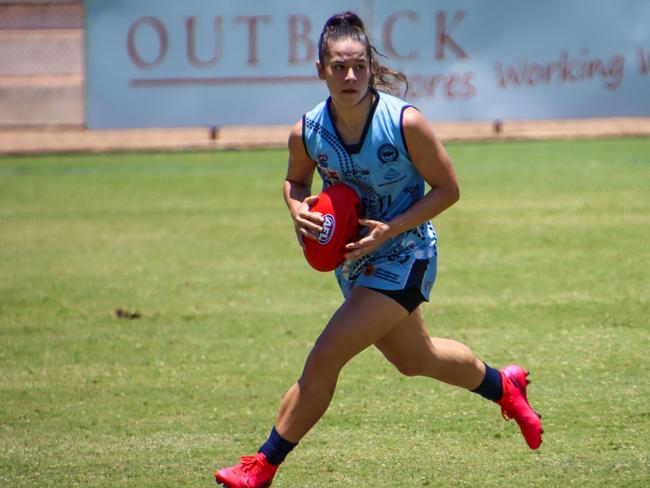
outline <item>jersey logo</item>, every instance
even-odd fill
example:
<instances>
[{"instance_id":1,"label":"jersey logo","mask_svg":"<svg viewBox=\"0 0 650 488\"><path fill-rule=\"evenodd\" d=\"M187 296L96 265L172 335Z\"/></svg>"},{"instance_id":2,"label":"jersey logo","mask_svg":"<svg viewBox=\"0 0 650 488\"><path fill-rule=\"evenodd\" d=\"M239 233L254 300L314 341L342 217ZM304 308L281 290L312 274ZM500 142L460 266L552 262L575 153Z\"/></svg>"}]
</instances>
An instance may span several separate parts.
<instances>
[{"instance_id":1,"label":"jersey logo","mask_svg":"<svg viewBox=\"0 0 650 488\"><path fill-rule=\"evenodd\" d=\"M328 160L328 156L325 154L318 154L317 156L318 162L322 164L327 162Z\"/></svg>"},{"instance_id":2,"label":"jersey logo","mask_svg":"<svg viewBox=\"0 0 650 488\"><path fill-rule=\"evenodd\" d=\"M383 144L378 150L377 155L380 161L384 164L392 163L397 161L399 157L399 153L397 149L394 145L390 144Z\"/></svg>"}]
</instances>

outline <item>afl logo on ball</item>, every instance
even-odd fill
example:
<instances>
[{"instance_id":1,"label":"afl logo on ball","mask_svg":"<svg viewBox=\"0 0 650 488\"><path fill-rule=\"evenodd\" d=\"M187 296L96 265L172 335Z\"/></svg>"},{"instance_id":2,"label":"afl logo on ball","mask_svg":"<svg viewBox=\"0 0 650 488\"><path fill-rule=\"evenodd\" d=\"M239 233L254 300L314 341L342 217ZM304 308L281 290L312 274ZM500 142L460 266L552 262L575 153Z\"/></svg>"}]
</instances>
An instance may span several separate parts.
<instances>
[{"instance_id":1,"label":"afl logo on ball","mask_svg":"<svg viewBox=\"0 0 650 488\"><path fill-rule=\"evenodd\" d=\"M335 221L334 216L330 214L323 215L324 220L323 225L323 231L319 235L318 242L323 245L327 244L331 239L334 233L335 229Z\"/></svg>"},{"instance_id":2,"label":"afl logo on ball","mask_svg":"<svg viewBox=\"0 0 650 488\"><path fill-rule=\"evenodd\" d=\"M397 161L399 154L397 149L394 145L390 144L384 144L379 148L378 153L378 157L382 163L389 163Z\"/></svg>"}]
</instances>

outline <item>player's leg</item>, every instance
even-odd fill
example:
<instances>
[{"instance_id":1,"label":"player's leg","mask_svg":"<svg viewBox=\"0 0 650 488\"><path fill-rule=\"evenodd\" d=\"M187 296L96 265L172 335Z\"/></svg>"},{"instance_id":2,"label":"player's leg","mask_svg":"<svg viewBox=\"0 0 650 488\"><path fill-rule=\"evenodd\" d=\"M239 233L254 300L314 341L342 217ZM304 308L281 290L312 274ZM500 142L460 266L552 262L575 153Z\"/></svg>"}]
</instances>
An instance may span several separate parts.
<instances>
[{"instance_id":1,"label":"player's leg","mask_svg":"<svg viewBox=\"0 0 650 488\"><path fill-rule=\"evenodd\" d=\"M407 317L407 312L398 304L381 294L363 287L354 287L347 301L336 312L316 342L308 357L300 379L292 386L283 399L275 426L283 437L297 443L323 414L331 401L340 371L346 363L360 352L376 342Z\"/></svg>"},{"instance_id":2,"label":"player's leg","mask_svg":"<svg viewBox=\"0 0 650 488\"><path fill-rule=\"evenodd\" d=\"M392 329L375 344L388 360L403 374L426 376L478 393L488 399L496 402L501 408L505 418L516 420L529 447L536 449L542 442L541 436L543 432L539 415L530 407L527 397L527 371L516 365L505 366L500 372L486 365L477 358L467 346L456 341L438 338L430 338L425 328L420 311L415 310L397 326Z\"/></svg>"},{"instance_id":3,"label":"player's leg","mask_svg":"<svg viewBox=\"0 0 650 488\"><path fill-rule=\"evenodd\" d=\"M279 465L298 442L320 418L326 411L331 401L340 371L346 363L360 352L373 344L404 319L409 314L406 310L391 299L375 291L360 287L354 287L348 298L335 313L317 340L306 361L301 377L289 390L283 398L275 425L269 437L255 456L243 457L238 465L218 471L215 475L217 482L230 487L243 486L253 488L269 486Z\"/></svg>"},{"instance_id":4,"label":"player's leg","mask_svg":"<svg viewBox=\"0 0 650 488\"><path fill-rule=\"evenodd\" d=\"M454 340L430 337L425 327L419 307L399 324L384 335L375 345L390 362L403 374L410 376L427 376L452 385L472 390L478 387L483 380L486 370L484 363L479 360L466 345Z\"/></svg>"}]
</instances>

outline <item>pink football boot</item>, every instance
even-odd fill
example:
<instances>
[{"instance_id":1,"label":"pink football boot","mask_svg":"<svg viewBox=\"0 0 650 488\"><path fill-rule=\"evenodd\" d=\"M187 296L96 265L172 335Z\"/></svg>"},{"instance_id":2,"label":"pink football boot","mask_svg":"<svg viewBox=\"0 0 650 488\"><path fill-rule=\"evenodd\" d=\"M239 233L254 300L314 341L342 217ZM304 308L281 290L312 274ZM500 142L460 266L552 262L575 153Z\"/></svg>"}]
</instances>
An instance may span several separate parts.
<instances>
[{"instance_id":1,"label":"pink football boot","mask_svg":"<svg viewBox=\"0 0 650 488\"><path fill-rule=\"evenodd\" d=\"M502 399L496 402L501 408L502 415L507 420L514 419L519 426L522 434L528 445L532 449L537 449L542 442L542 438L543 430L541 426L541 415L534 411L529 404L526 391L529 381L526 379L529 373L521 367L517 365L509 365L500 370L503 386L503 394Z\"/></svg>"},{"instance_id":2,"label":"pink football boot","mask_svg":"<svg viewBox=\"0 0 650 488\"><path fill-rule=\"evenodd\" d=\"M221 469L215 473L215 479L217 483L223 485L227 488L265 488L270 487L278 467L268 463L264 454L260 452L253 456L245 456L240 458L240 463L232 467Z\"/></svg>"}]
</instances>

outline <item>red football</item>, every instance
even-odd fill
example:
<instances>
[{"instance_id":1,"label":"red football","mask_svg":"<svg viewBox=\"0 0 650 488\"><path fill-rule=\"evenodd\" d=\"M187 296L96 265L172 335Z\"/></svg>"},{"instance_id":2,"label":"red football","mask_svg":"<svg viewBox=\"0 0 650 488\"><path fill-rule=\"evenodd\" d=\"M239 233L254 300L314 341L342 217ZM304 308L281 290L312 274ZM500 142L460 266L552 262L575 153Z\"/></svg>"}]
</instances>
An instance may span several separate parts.
<instances>
[{"instance_id":1,"label":"red football","mask_svg":"<svg viewBox=\"0 0 650 488\"><path fill-rule=\"evenodd\" d=\"M339 183L330 186L318 195L318 201L309 209L313 212L320 212L324 218L323 231L317 239L304 238L305 247L304 254L307 261L313 268L319 271L332 271L344 261L345 245L357 239L358 233L358 220L361 215L361 202L356 190L345 184Z\"/></svg>"}]
</instances>

